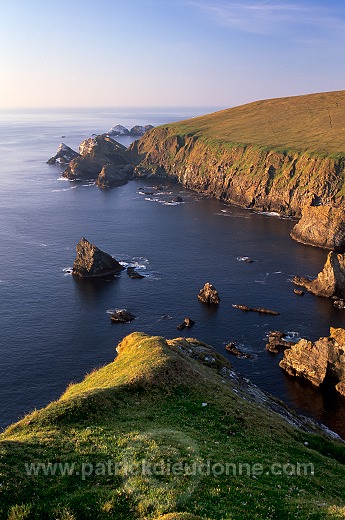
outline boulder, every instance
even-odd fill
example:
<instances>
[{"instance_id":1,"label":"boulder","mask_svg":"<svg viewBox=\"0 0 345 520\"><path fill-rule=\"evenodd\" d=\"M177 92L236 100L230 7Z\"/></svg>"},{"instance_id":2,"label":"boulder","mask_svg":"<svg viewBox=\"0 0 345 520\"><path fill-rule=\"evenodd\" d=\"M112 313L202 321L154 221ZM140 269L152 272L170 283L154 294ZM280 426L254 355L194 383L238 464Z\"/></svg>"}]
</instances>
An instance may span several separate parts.
<instances>
[{"instance_id":1,"label":"boulder","mask_svg":"<svg viewBox=\"0 0 345 520\"><path fill-rule=\"evenodd\" d=\"M312 280L302 277L295 276L292 281L297 285L305 287L309 291L318 296L327 297L329 298L335 296L341 299L345 297L345 254L337 253L333 251L328 254L327 259L323 269L318 275L316 279Z\"/></svg>"},{"instance_id":2,"label":"boulder","mask_svg":"<svg viewBox=\"0 0 345 520\"><path fill-rule=\"evenodd\" d=\"M135 279L139 279L144 278L144 276L137 272L134 267L127 267L127 275L132 278Z\"/></svg>"},{"instance_id":3,"label":"boulder","mask_svg":"<svg viewBox=\"0 0 345 520\"><path fill-rule=\"evenodd\" d=\"M301 296L305 295L304 294L304 291L299 289L294 289L294 294Z\"/></svg>"},{"instance_id":4,"label":"boulder","mask_svg":"<svg viewBox=\"0 0 345 520\"><path fill-rule=\"evenodd\" d=\"M58 148L56 154L47 161L47 164L53 164L57 163L64 164L68 164L74 159L79 156L79 154L71 148L63 143L61 143Z\"/></svg>"},{"instance_id":5,"label":"boulder","mask_svg":"<svg viewBox=\"0 0 345 520\"><path fill-rule=\"evenodd\" d=\"M290 234L293 239L302 243L320 247L337 251L345 251L345 213L344 209L326 205L318 206L305 206L302 210L302 216L298 223L295 225Z\"/></svg>"},{"instance_id":6,"label":"boulder","mask_svg":"<svg viewBox=\"0 0 345 520\"><path fill-rule=\"evenodd\" d=\"M64 177L71 180L95 180L100 187L107 187L127 182L133 172L133 168L130 163L126 154L126 148L112 139L106 134L102 134L85 140L80 144L79 149L80 155L72 160L63 174Z\"/></svg>"},{"instance_id":7,"label":"boulder","mask_svg":"<svg viewBox=\"0 0 345 520\"><path fill-rule=\"evenodd\" d=\"M112 322L117 323L126 323L130 322L136 318L136 316L132 314L132 313L125 309L120 309L112 312L110 316Z\"/></svg>"},{"instance_id":8,"label":"boulder","mask_svg":"<svg viewBox=\"0 0 345 520\"><path fill-rule=\"evenodd\" d=\"M113 276L125 268L111 256L108 253L104 252L84 238L82 238L76 246L77 256L74 263L72 273L74 275L83 278L89 278Z\"/></svg>"},{"instance_id":9,"label":"boulder","mask_svg":"<svg viewBox=\"0 0 345 520\"><path fill-rule=\"evenodd\" d=\"M213 285L208 282L207 282L201 290L199 291L198 298L201 302L208 304L219 304L220 300L218 293L218 292Z\"/></svg>"},{"instance_id":10,"label":"boulder","mask_svg":"<svg viewBox=\"0 0 345 520\"><path fill-rule=\"evenodd\" d=\"M178 328L176 329L181 330L185 328L191 328L195 323L195 321L188 317L185 317L183 322L176 327Z\"/></svg>"},{"instance_id":11,"label":"boulder","mask_svg":"<svg viewBox=\"0 0 345 520\"><path fill-rule=\"evenodd\" d=\"M314 386L319 386L323 383L329 384L335 387L338 392L343 394L345 386L345 330L341 328L330 328L330 337L321 338L315 342L303 339L284 352L284 356L279 365L290 375L306 379L311 382Z\"/></svg>"}]
</instances>

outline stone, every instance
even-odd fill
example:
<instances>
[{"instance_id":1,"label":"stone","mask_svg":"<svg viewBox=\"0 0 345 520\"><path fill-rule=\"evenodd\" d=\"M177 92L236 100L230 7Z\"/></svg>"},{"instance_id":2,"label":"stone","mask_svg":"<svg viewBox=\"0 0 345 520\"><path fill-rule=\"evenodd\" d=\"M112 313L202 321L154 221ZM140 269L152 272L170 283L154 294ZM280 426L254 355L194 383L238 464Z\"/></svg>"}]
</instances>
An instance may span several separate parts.
<instances>
[{"instance_id":1,"label":"stone","mask_svg":"<svg viewBox=\"0 0 345 520\"><path fill-rule=\"evenodd\" d=\"M57 163L62 164L68 164L74 159L79 156L79 154L71 148L63 143L61 143L58 148L56 154L47 161L47 164L53 164Z\"/></svg>"},{"instance_id":2,"label":"stone","mask_svg":"<svg viewBox=\"0 0 345 520\"><path fill-rule=\"evenodd\" d=\"M335 299L333 302L334 307L338 308L339 309L344 309L345 307L345 300L339 299Z\"/></svg>"},{"instance_id":3,"label":"stone","mask_svg":"<svg viewBox=\"0 0 345 520\"><path fill-rule=\"evenodd\" d=\"M139 279L144 278L144 276L137 272L134 267L127 267L127 275L131 278L135 279Z\"/></svg>"},{"instance_id":4,"label":"stone","mask_svg":"<svg viewBox=\"0 0 345 520\"><path fill-rule=\"evenodd\" d=\"M298 289L294 289L294 291L293 291L296 295L303 296L305 294L303 290Z\"/></svg>"},{"instance_id":5,"label":"stone","mask_svg":"<svg viewBox=\"0 0 345 520\"><path fill-rule=\"evenodd\" d=\"M302 210L302 216L298 223L295 225L290 234L293 239L302 243L320 247L337 251L345 251L345 212L343 208L334 207L329 205L319 205L317 206L305 206Z\"/></svg>"},{"instance_id":6,"label":"stone","mask_svg":"<svg viewBox=\"0 0 345 520\"><path fill-rule=\"evenodd\" d=\"M333 251L328 253L326 262L322 271L318 275L316 279L312 280L302 277L295 276L292 281L297 285L305 287L309 291L318 296L326 297L330 298L335 296L341 299L345 297L345 254L337 253Z\"/></svg>"},{"instance_id":7,"label":"stone","mask_svg":"<svg viewBox=\"0 0 345 520\"><path fill-rule=\"evenodd\" d=\"M252 308L245 305L236 304L232 304L232 307L238 309L242 310L246 312L255 312L270 315L278 315L281 314L277 311L276 311L269 309L258 307Z\"/></svg>"},{"instance_id":8,"label":"stone","mask_svg":"<svg viewBox=\"0 0 345 520\"><path fill-rule=\"evenodd\" d=\"M175 202L180 203L184 201L182 197L179 196L175 197L173 200L172 198L172 202Z\"/></svg>"},{"instance_id":9,"label":"stone","mask_svg":"<svg viewBox=\"0 0 345 520\"><path fill-rule=\"evenodd\" d=\"M123 184L127 182L130 175L132 171L132 167L129 165L120 165L116 166L112 164L106 163L102 168L101 172L99 173L96 181L96 185L100 188L108 188L114 186Z\"/></svg>"},{"instance_id":10,"label":"stone","mask_svg":"<svg viewBox=\"0 0 345 520\"><path fill-rule=\"evenodd\" d=\"M283 358L279 364L289 375L299 377L310 381L313 385L318 387L323 383L333 386L342 396L345 386L345 330L341 328L330 328L330 337L321 338L314 342L304 339L301 340L289 349L285 350Z\"/></svg>"},{"instance_id":11,"label":"stone","mask_svg":"<svg viewBox=\"0 0 345 520\"><path fill-rule=\"evenodd\" d=\"M201 302L208 304L219 304L220 300L220 298L218 292L215 288L211 283L207 282L201 290L199 291L198 298Z\"/></svg>"},{"instance_id":12,"label":"stone","mask_svg":"<svg viewBox=\"0 0 345 520\"><path fill-rule=\"evenodd\" d=\"M266 345L266 349L271 352L275 354L279 354L279 351L284 350L293 346L294 342L289 341L285 340L286 334L285 334L280 331L273 331L269 333L268 337L268 341Z\"/></svg>"},{"instance_id":13,"label":"stone","mask_svg":"<svg viewBox=\"0 0 345 520\"><path fill-rule=\"evenodd\" d=\"M188 317L185 317L183 322L176 327L178 328L176 329L181 330L185 328L191 328L195 323L195 321Z\"/></svg>"},{"instance_id":14,"label":"stone","mask_svg":"<svg viewBox=\"0 0 345 520\"><path fill-rule=\"evenodd\" d=\"M130 322L136 318L136 316L127 310L125 309L120 309L112 312L110 316L112 322L117 323L126 323Z\"/></svg>"},{"instance_id":15,"label":"stone","mask_svg":"<svg viewBox=\"0 0 345 520\"><path fill-rule=\"evenodd\" d=\"M76 246L77 256L74 263L72 273L74 275L83 278L89 278L113 276L125 268L109 254L101 250L83 237Z\"/></svg>"}]
</instances>

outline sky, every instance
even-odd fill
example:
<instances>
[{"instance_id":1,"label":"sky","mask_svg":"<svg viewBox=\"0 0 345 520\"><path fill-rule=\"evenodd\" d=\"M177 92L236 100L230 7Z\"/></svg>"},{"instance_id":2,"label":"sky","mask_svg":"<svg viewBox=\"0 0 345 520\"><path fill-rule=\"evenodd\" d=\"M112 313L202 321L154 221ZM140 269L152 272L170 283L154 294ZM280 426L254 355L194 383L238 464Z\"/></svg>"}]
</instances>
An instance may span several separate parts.
<instances>
[{"instance_id":1,"label":"sky","mask_svg":"<svg viewBox=\"0 0 345 520\"><path fill-rule=\"evenodd\" d=\"M345 0L234 0L0 0L0 108L81 107L159 107L206 106L229 107L261 99L345 89Z\"/></svg>"}]
</instances>

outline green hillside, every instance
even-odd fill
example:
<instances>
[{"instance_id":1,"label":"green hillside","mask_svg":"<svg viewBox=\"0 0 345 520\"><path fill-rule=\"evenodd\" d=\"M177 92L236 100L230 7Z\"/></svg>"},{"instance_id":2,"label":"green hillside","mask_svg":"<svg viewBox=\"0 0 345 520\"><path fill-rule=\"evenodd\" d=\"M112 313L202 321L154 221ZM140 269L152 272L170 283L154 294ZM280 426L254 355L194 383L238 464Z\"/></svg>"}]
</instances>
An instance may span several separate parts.
<instances>
[{"instance_id":1,"label":"green hillside","mask_svg":"<svg viewBox=\"0 0 345 520\"><path fill-rule=\"evenodd\" d=\"M284 419L267 408L265 398L261 404L254 403L256 390L252 388L252 399L246 392L241 381L234 376L227 361L201 342L181 339L167 341L163 338L134 333L124 339L117 348L119 354L115 361L90 374L79 384L71 385L60 399L42 410L33 412L0 436L0 518L5 520L26 519L82 520L113 519L159 519L163 520L228 519L304 519L343 518L345 513L344 467L345 457L344 445L325 436L296 429Z\"/></svg>"},{"instance_id":2,"label":"green hillside","mask_svg":"<svg viewBox=\"0 0 345 520\"><path fill-rule=\"evenodd\" d=\"M265 100L231 108L171 125L179 135L190 134L201 136L207 140L216 140L222 142L248 144L271 148L284 149L307 150L313 152L321 151L330 154L345 153L345 90L339 91Z\"/></svg>"}]
</instances>

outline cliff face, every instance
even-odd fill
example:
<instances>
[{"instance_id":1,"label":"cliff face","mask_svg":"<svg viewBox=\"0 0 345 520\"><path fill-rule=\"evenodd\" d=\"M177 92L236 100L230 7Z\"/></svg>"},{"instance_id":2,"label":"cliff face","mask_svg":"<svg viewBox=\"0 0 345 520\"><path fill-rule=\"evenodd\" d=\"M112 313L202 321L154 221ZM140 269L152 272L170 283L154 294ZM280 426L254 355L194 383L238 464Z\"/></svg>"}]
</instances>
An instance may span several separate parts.
<instances>
[{"instance_id":1,"label":"cliff face","mask_svg":"<svg viewBox=\"0 0 345 520\"><path fill-rule=\"evenodd\" d=\"M305 287L309 291L318 296L326 297L330 298L334 296L341 298L345 298L345 254L338 254L332 251L328 254L326 262L323 269L313 281L306 278L295 276L292 281L297 285Z\"/></svg>"},{"instance_id":2,"label":"cliff face","mask_svg":"<svg viewBox=\"0 0 345 520\"><path fill-rule=\"evenodd\" d=\"M300 220L295 226L291 232L291 237L295 240L305 244L320 246L324 248L339 251L345 251L345 212L343 208L337 208L327 205L323 206L307 206L302 209L302 216Z\"/></svg>"},{"instance_id":3,"label":"cliff face","mask_svg":"<svg viewBox=\"0 0 345 520\"><path fill-rule=\"evenodd\" d=\"M344 202L343 192L345 159L306 152L290 151L272 151L256 145L224 143L189 134L181 135L176 132L178 125L155 128L130 146L129 153L131 159L136 165L136 174L148 176L154 175L161 176L167 175L189 188L214 196L219 199L246 207L267 211L275 211L286 214L300 216L302 207L314 203L341 206Z\"/></svg>"}]
</instances>

